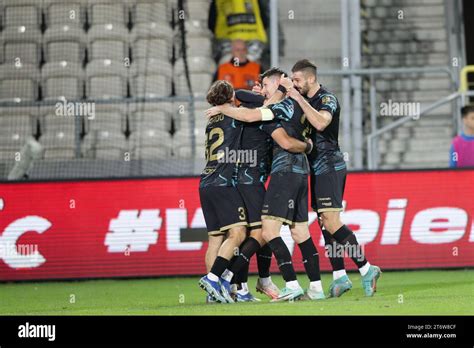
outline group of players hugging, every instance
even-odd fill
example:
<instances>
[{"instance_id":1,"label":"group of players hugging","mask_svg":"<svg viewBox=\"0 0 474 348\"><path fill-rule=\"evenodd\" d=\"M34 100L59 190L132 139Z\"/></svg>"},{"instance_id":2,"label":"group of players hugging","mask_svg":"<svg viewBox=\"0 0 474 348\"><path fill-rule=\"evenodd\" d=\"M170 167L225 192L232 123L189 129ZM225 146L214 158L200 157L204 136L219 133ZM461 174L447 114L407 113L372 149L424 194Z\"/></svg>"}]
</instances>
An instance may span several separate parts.
<instances>
[{"instance_id":1,"label":"group of players hugging","mask_svg":"<svg viewBox=\"0 0 474 348\"><path fill-rule=\"evenodd\" d=\"M340 214L343 209L343 196L347 172L345 160L338 144L340 106L336 97L318 82L316 66L304 58L293 65L291 78L278 68L272 68L262 73L260 82L251 90L234 90L231 84L222 80L216 81L209 90L206 100L213 106L205 112L208 119L206 130L206 165L201 176L199 191L201 204L209 235L209 243L206 255L207 274L199 280L199 285L207 294L207 301L224 303L261 301L250 293L247 283L250 258L256 253L259 278L255 290L268 296L272 302L300 300L324 300L326 296L321 283L319 255L309 231L308 220L308 176L310 176L311 207L316 212L325 242L326 253L333 268L333 280L329 288L329 297L338 297L351 289L352 284L345 270L344 257L349 256L360 271L365 296L373 296L380 273L380 268L369 263L353 232L341 222ZM292 261L292 256L280 233L283 224L288 225L293 239L301 251L304 268L310 283L306 291L300 286ZM272 281L269 273L273 253L286 285L280 290ZM265 185L269 175L270 179L266 190Z\"/></svg>"}]
</instances>

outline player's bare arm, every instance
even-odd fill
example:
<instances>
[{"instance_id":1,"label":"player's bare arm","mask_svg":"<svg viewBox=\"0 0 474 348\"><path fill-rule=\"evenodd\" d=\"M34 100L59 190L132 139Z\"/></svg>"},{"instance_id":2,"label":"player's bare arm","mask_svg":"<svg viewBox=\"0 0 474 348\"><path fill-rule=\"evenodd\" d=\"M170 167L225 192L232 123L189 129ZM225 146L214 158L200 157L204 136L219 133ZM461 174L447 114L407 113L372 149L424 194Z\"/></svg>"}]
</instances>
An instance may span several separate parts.
<instances>
[{"instance_id":1,"label":"player's bare arm","mask_svg":"<svg viewBox=\"0 0 474 348\"><path fill-rule=\"evenodd\" d=\"M315 110L301 94L294 88L290 88L287 93L287 97L288 96L297 101L300 106L303 110L308 120L314 128L315 127L318 131L322 131L332 122L332 115L328 111L324 110L319 111Z\"/></svg>"},{"instance_id":2,"label":"player's bare arm","mask_svg":"<svg viewBox=\"0 0 474 348\"><path fill-rule=\"evenodd\" d=\"M211 117L221 113L227 116L243 122L247 122L266 121L274 119L273 113L269 109L265 108L251 109L243 107L235 107L230 104L222 104L224 105L216 106L212 107L206 110L206 116Z\"/></svg>"},{"instance_id":3,"label":"player's bare arm","mask_svg":"<svg viewBox=\"0 0 474 348\"><path fill-rule=\"evenodd\" d=\"M282 148L287 151L295 153L310 153L313 147L312 141L308 139L306 142L301 141L288 135L284 128L279 128L274 131L271 135L274 141Z\"/></svg>"}]
</instances>

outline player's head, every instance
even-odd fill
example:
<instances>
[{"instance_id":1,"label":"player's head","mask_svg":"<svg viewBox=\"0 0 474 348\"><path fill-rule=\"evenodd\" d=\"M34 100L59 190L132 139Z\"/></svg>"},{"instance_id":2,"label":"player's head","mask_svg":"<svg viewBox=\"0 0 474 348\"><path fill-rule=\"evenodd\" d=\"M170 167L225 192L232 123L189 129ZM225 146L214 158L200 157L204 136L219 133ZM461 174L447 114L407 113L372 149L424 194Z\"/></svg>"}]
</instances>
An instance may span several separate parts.
<instances>
[{"instance_id":1,"label":"player's head","mask_svg":"<svg viewBox=\"0 0 474 348\"><path fill-rule=\"evenodd\" d=\"M207 99L208 103L214 106L221 105L228 103L232 103L234 99L235 94L232 85L228 82L224 80L218 80L213 83L208 91L206 99Z\"/></svg>"},{"instance_id":2,"label":"player's head","mask_svg":"<svg viewBox=\"0 0 474 348\"><path fill-rule=\"evenodd\" d=\"M281 75L288 76L282 69L276 67L272 67L264 72L264 73L260 75L260 78L262 86L262 94L264 94L266 99L271 98L277 90L280 82Z\"/></svg>"},{"instance_id":3,"label":"player's head","mask_svg":"<svg viewBox=\"0 0 474 348\"><path fill-rule=\"evenodd\" d=\"M317 83L317 67L307 59L303 59L296 62L292 69L292 78L295 88L303 95L307 95L310 89L313 85Z\"/></svg>"},{"instance_id":4,"label":"player's head","mask_svg":"<svg viewBox=\"0 0 474 348\"><path fill-rule=\"evenodd\" d=\"M474 132L474 105L467 105L469 106L465 106L461 109L461 113L463 121L465 128L469 129L472 132Z\"/></svg>"}]
</instances>

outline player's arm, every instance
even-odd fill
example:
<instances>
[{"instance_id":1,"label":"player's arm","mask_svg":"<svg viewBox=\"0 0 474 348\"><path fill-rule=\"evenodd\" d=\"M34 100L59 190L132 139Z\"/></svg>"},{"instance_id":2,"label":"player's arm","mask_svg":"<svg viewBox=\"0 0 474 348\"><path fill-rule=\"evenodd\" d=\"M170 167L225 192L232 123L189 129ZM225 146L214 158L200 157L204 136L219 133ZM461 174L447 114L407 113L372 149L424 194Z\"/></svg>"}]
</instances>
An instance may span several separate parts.
<instances>
[{"instance_id":1,"label":"player's arm","mask_svg":"<svg viewBox=\"0 0 474 348\"><path fill-rule=\"evenodd\" d=\"M269 99L264 102L264 106L275 104L281 101L285 98L288 88L289 90L292 86L293 88L293 83L291 79L282 75L280 80L280 84L277 90L270 99Z\"/></svg>"},{"instance_id":2,"label":"player's arm","mask_svg":"<svg viewBox=\"0 0 474 348\"><path fill-rule=\"evenodd\" d=\"M300 153L304 152L306 153L310 153L313 147L313 143L309 140L306 142L301 141L288 135L284 128L278 128L271 133L271 136L276 143L282 148L287 151L295 153Z\"/></svg>"},{"instance_id":3,"label":"player's arm","mask_svg":"<svg viewBox=\"0 0 474 348\"><path fill-rule=\"evenodd\" d=\"M313 108L309 103L296 89L292 88L287 94L296 101L297 101L306 116L307 119L313 127L319 131L323 131L332 121L332 115L329 111L325 110L321 110L319 111Z\"/></svg>"},{"instance_id":4,"label":"player's arm","mask_svg":"<svg viewBox=\"0 0 474 348\"><path fill-rule=\"evenodd\" d=\"M267 121L271 120L275 117L270 109L264 108L251 109L243 107L235 107L230 104L225 104L217 106L212 107L206 111L206 116L211 117L220 113L235 119L239 121L246 122Z\"/></svg>"}]
</instances>

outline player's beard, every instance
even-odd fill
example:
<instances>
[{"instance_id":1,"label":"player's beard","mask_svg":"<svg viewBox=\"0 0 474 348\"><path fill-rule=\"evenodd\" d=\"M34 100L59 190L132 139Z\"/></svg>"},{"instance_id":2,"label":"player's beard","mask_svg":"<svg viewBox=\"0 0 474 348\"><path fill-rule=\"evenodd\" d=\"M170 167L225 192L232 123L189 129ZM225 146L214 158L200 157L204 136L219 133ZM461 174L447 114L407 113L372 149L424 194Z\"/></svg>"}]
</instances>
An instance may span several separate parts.
<instances>
[{"instance_id":1,"label":"player's beard","mask_svg":"<svg viewBox=\"0 0 474 348\"><path fill-rule=\"evenodd\" d=\"M306 83L301 87L295 87L295 88L301 95L306 96L310 89L310 87L308 82L304 82Z\"/></svg>"}]
</instances>

